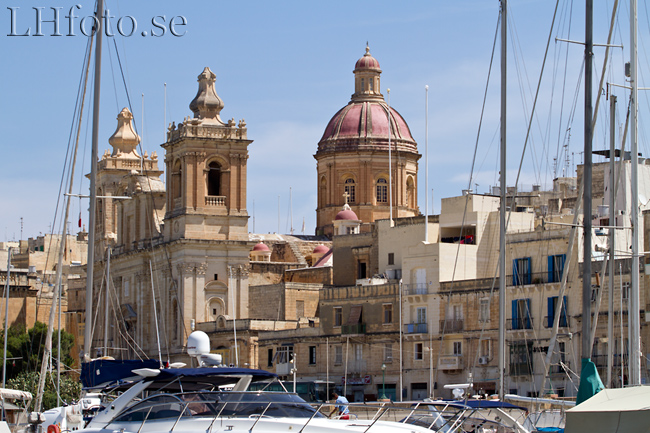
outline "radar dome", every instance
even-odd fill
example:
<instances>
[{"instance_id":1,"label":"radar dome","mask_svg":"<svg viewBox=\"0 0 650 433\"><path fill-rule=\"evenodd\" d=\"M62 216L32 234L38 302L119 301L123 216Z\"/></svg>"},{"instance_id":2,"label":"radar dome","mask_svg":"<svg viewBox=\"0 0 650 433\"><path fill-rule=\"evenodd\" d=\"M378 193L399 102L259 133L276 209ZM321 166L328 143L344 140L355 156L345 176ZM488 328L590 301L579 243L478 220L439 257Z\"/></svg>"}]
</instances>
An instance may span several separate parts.
<instances>
[{"instance_id":1,"label":"radar dome","mask_svg":"<svg viewBox=\"0 0 650 433\"><path fill-rule=\"evenodd\" d=\"M193 357L197 357L204 354L210 353L210 341L208 336L205 332L201 331L193 331L189 336L187 342L187 354Z\"/></svg>"}]
</instances>

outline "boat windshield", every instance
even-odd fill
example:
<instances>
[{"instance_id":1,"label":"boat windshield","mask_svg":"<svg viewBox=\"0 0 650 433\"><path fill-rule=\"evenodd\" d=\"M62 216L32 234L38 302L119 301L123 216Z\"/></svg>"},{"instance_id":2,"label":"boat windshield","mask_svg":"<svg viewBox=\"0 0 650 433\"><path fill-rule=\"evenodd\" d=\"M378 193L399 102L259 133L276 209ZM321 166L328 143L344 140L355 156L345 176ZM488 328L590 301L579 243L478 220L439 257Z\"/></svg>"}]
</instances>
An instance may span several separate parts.
<instances>
[{"instance_id":1,"label":"boat windshield","mask_svg":"<svg viewBox=\"0 0 650 433\"><path fill-rule=\"evenodd\" d=\"M193 392L191 393L169 394L159 394L146 399L130 407L116 417L112 422L119 423L169 418L190 417L213 417L217 416L228 417L246 417L255 416L308 418L313 417L323 417L317 411L297 395L284 392Z\"/></svg>"}]
</instances>

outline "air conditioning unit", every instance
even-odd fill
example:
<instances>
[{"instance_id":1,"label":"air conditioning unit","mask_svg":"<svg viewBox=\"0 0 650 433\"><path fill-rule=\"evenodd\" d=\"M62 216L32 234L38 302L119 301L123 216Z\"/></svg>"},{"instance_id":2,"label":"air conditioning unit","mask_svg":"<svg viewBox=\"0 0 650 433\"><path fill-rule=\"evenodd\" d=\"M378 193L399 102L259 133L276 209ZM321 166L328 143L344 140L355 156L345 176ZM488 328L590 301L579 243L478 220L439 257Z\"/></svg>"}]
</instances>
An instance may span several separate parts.
<instances>
[{"instance_id":1,"label":"air conditioning unit","mask_svg":"<svg viewBox=\"0 0 650 433\"><path fill-rule=\"evenodd\" d=\"M480 358L479 356L478 362L480 365L484 365L488 364L489 360L490 359L486 356L481 356Z\"/></svg>"}]
</instances>

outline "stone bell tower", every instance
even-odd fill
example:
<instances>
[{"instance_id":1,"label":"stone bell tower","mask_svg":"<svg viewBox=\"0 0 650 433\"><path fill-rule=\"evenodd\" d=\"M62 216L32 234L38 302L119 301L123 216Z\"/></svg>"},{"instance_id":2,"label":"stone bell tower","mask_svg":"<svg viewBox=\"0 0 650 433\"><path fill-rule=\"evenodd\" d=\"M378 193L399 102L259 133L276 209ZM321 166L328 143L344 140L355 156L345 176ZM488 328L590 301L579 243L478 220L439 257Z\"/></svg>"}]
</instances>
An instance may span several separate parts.
<instances>
[{"instance_id":1,"label":"stone bell tower","mask_svg":"<svg viewBox=\"0 0 650 433\"><path fill-rule=\"evenodd\" d=\"M172 123L168 129L167 141L164 145L167 182L167 200L165 220L165 234L168 240L185 239L224 240L248 240L246 200L246 171L248 155L248 145L253 141L247 139L246 123L243 119L236 123L234 118L224 123L219 116L225 104L215 91L215 75L207 66L198 77L198 92L189 107L195 116L186 118L178 125Z\"/></svg>"},{"instance_id":2,"label":"stone bell tower","mask_svg":"<svg viewBox=\"0 0 650 433\"><path fill-rule=\"evenodd\" d=\"M163 186L160 177L163 172L158 167L158 157L155 151L150 155L145 151L142 156L136 151L141 139L133 128L133 116L128 108L123 108L117 117L117 128L109 140L113 152L106 150L99 160L97 166L97 207L96 230L96 257L103 257L107 246L116 247L120 245L127 250L132 247L132 243L139 240L158 236L158 226L150 221L149 214L160 210L163 205L159 196ZM147 193L153 197L153 202L145 198L137 199L138 193ZM132 200L125 201L117 197L123 197L128 195ZM126 212L127 208L132 208L132 212ZM139 188L132 186L140 184ZM130 234L125 238L124 233Z\"/></svg>"}]
</instances>

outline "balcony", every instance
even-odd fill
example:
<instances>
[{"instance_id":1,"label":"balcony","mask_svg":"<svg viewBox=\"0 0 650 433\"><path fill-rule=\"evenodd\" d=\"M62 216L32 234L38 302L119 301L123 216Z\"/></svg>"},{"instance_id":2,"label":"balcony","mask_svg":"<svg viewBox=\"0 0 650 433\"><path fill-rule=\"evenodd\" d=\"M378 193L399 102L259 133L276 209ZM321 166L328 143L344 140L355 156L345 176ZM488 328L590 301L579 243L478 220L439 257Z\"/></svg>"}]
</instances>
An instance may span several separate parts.
<instances>
[{"instance_id":1,"label":"balcony","mask_svg":"<svg viewBox=\"0 0 650 433\"><path fill-rule=\"evenodd\" d=\"M225 207L226 205L226 197L224 196L206 196L205 199L205 204L206 206L217 207Z\"/></svg>"},{"instance_id":2,"label":"balcony","mask_svg":"<svg viewBox=\"0 0 650 433\"><path fill-rule=\"evenodd\" d=\"M561 270L558 272L552 272L549 276L549 272L528 273L524 273L515 275L508 275L506 280L506 284L510 286L533 285L538 284L557 283L561 282Z\"/></svg>"},{"instance_id":3,"label":"balcony","mask_svg":"<svg viewBox=\"0 0 650 433\"><path fill-rule=\"evenodd\" d=\"M560 319L559 324L559 328L568 328L569 326L569 317L567 316L561 316ZM553 323L554 317L545 316L544 319L544 324L545 328L551 328L553 327Z\"/></svg>"},{"instance_id":4,"label":"balcony","mask_svg":"<svg viewBox=\"0 0 650 433\"><path fill-rule=\"evenodd\" d=\"M403 285L404 295L425 295L430 294L429 285L425 283L416 283L410 284Z\"/></svg>"},{"instance_id":5,"label":"balcony","mask_svg":"<svg viewBox=\"0 0 650 433\"><path fill-rule=\"evenodd\" d=\"M464 319L450 319L446 320L440 320L440 332L451 333L459 332L463 331L464 327Z\"/></svg>"},{"instance_id":6,"label":"balcony","mask_svg":"<svg viewBox=\"0 0 650 433\"><path fill-rule=\"evenodd\" d=\"M404 324L405 328L404 332L407 334L414 334L419 333L424 334L428 333L428 328L427 323L410 323L408 324Z\"/></svg>"},{"instance_id":7,"label":"balcony","mask_svg":"<svg viewBox=\"0 0 650 433\"><path fill-rule=\"evenodd\" d=\"M364 323L357 323L359 324L349 325L342 325L341 328L341 334L343 335L360 334L365 334L366 332L366 324Z\"/></svg>"},{"instance_id":8,"label":"balcony","mask_svg":"<svg viewBox=\"0 0 650 433\"><path fill-rule=\"evenodd\" d=\"M533 319L529 317L527 318L507 319L507 330L526 330L533 329Z\"/></svg>"},{"instance_id":9,"label":"balcony","mask_svg":"<svg viewBox=\"0 0 650 433\"><path fill-rule=\"evenodd\" d=\"M559 364L554 364L549 366L549 375L562 375L566 373L564 368L563 365ZM570 369L570 362L566 361L567 362L563 362L563 363L569 371Z\"/></svg>"},{"instance_id":10,"label":"balcony","mask_svg":"<svg viewBox=\"0 0 650 433\"><path fill-rule=\"evenodd\" d=\"M462 356L458 355L449 355L445 356L440 356L438 363L438 370L458 370L463 368L462 363Z\"/></svg>"}]
</instances>

